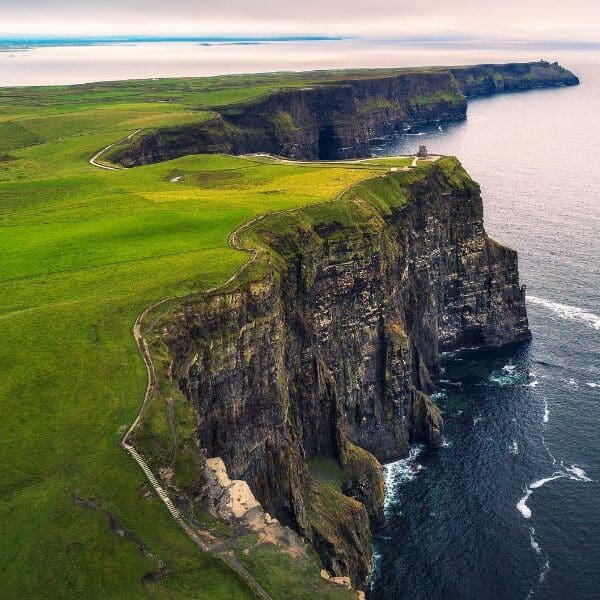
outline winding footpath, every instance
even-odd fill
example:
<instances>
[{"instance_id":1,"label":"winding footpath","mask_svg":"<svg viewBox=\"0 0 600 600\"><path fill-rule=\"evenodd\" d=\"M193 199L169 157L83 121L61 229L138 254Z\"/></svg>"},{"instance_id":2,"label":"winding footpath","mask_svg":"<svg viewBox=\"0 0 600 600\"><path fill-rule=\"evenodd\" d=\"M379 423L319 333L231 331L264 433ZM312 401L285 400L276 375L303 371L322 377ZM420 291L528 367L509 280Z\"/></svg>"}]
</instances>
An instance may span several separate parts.
<instances>
[{"instance_id":1,"label":"winding footpath","mask_svg":"<svg viewBox=\"0 0 600 600\"><path fill-rule=\"evenodd\" d=\"M200 550L224 561L250 588L261 600L272 600L271 597L245 568L231 551L218 552L204 541L182 515L143 457L128 440L139 424L150 398L156 387L157 382L155 369L146 340L142 333L142 325L148 314L156 308L171 301L180 301L188 297L197 296L197 291L183 296L175 296L164 298L148 306L137 318L134 324L133 333L138 349L146 367L148 380L144 397L139 413L121 440L121 446L132 456L144 473L158 496L163 502L174 519ZM286 212L292 212L297 208L260 215L249 219L229 235L229 244L233 249L249 253L251 257L222 284L203 291L204 294L211 294L224 288L232 282L257 259L259 252L258 248L251 249L242 245L240 236L253 225L259 221ZM99 163L98 159L107 151L114 146L130 139L142 130L138 129L123 139L107 146L95 154L88 162L93 166L106 170L115 171L122 168ZM339 200L352 186L342 191L330 202ZM372 176L377 177L386 176L386 171ZM416 166L416 156L412 166ZM296 160L288 162L298 164ZM409 170L405 166L402 170Z\"/></svg>"},{"instance_id":2,"label":"winding footpath","mask_svg":"<svg viewBox=\"0 0 600 600\"><path fill-rule=\"evenodd\" d=\"M124 138L105 147L95 154L89 161L90 164L101 169L113 171L121 170L121 167L113 166L108 165L97 162L100 157L107 151L115 146L124 142L132 139L135 135L141 131L141 129L138 129L133 132Z\"/></svg>"},{"instance_id":3,"label":"winding footpath","mask_svg":"<svg viewBox=\"0 0 600 600\"><path fill-rule=\"evenodd\" d=\"M264 600L272 600L272 598L243 566L232 552L215 553L200 537L184 518L154 474L147 463L128 440L131 435L138 425L156 385L156 374L147 343L142 333L142 324L146 316L154 309L172 300L180 300L197 294L193 293L185 296L175 296L162 299L150 305L138 316L134 324L133 333L139 351L145 364L148 376L148 381L140 412L121 440L121 446L127 450L143 471L158 496L164 503L174 519L183 530L202 551L217 557L224 561L232 570L236 572L258 597ZM212 293L228 285L244 270L255 261L258 254L258 249L252 250L245 248L239 243L238 236L245 230L257 221L265 218L270 215L259 215L243 224L230 235L229 242L234 249L251 253L250 259L241 266L227 281L220 285L204 291L204 293Z\"/></svg>"}]
</instances>

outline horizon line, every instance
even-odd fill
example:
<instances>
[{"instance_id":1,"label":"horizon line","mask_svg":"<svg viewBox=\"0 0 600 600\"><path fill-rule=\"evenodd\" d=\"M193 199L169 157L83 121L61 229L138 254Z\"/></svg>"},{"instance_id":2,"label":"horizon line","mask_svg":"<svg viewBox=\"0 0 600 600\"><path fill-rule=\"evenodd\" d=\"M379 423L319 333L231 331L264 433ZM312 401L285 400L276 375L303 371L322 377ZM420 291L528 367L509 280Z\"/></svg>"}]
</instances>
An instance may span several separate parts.
<instances>
[{"instance_id":1,"label":"horizon line","mask_svg":"<svg viewBox=\"0 0 600 600\"><path fill-rule=\"evenodd\" d=\"M354 34L326 35L304 34L276 35L163 35L159 34L145 35L134 34L118 35L45 35L41 36L27 35L4 35L0 34L0 45L17 44L44 45L75 45L83 43L92 44L113 44L133 42L141 43L164 42L244 43L333 41L364 40L392 43L437 44L467 44L471 45L481 43L489 44L527 46L547 46L575 48L600 48L600 40L557 39L552 38L532 39L501 37L479 37L468 34L449 34L410 36L399 36L379 35L363 36Z\"/></svg>"}]
</instances>

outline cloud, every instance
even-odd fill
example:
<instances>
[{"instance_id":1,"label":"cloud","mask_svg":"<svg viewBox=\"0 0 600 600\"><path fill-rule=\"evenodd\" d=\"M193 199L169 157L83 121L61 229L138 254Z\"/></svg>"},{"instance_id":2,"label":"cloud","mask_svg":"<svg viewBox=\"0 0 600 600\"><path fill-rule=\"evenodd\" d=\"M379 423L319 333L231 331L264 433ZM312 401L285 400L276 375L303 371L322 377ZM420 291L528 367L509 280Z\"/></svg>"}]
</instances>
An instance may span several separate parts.
<instances>
[{"instance_id":1,"label":"cloud","mask_svg":"<svg viewBox=\"0 0 600 600\"><path fill-rule=\"evenodd\" d=\"M430 36L466 36L482 38L547 39L600 41L600 3L593 0L502 0L430 0L423 2L412 0L327 0L175 0L168 2L161 0L104 0L93 3L78 0L10 0L0 0L0 36L178 35L281 35L292 34L355 35L406 38L418 38Z\"/></svg>"}]
</instances>

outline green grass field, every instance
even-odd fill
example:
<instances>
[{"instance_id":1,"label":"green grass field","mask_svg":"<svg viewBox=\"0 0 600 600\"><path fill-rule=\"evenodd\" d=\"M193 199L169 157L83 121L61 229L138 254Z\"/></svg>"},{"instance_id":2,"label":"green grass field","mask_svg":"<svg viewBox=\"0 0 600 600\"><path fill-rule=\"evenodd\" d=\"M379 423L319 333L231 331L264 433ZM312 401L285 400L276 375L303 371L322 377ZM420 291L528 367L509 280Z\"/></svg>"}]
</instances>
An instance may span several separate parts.
<instances>
[{"instance_id":1,"label":"green grass field","mask_svg":"<svg viewBox=\"0 0 600 600\"><path fill-rule=\"evenodd\" d=\"M3 89L0 93L0 393L4 429L0 438L1 474L0 598L252 598L244 584L216 558L202 554L179 529L157 497L143 498L140 489L146 478L118 442L140 408L147 377L131 333L134 319L146 306L163 297L187 294L225 282L248 258L228 246L228 234L253 215L331 200L354 184L407 161L370 161L363 164L301 165L218 155L200 155L131 170L103 171L87 162L100 149L137 129L201 119L209 106L261 95L280 81L274 76L247 76L198 80L170 80L87 85L75 87ZM166 562L171 575L156 583L141 583L142 576L157 569L159 558ZM110 530L108 510L126 526L132 536ZM95 499L96 509L85 508L75 498Z\"/></svg>"}]
</instances>

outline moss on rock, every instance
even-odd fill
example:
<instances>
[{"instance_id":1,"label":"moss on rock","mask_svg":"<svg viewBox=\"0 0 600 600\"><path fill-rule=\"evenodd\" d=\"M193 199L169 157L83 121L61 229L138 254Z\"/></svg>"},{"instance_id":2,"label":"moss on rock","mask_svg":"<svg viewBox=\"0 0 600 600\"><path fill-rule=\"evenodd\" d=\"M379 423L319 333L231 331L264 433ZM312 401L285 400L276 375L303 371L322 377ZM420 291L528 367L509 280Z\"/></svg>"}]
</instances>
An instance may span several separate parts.
<instances>
[{"instance_id":1,"label":"moss on rock","mask_svg":"<svg viewBox=\"0 0 600 600\"><path fill-rule=\"evenodd\" d=\"M343 494L332 486L319 482L311 481L307 500L308 516L312 530L313 544L322 558L326 557L325 568L335 576L350 576L354 585L360 587L369 576L371 564L371 533L368 514L364 505L360 502Z\"/></svg>"}]
</instances>

